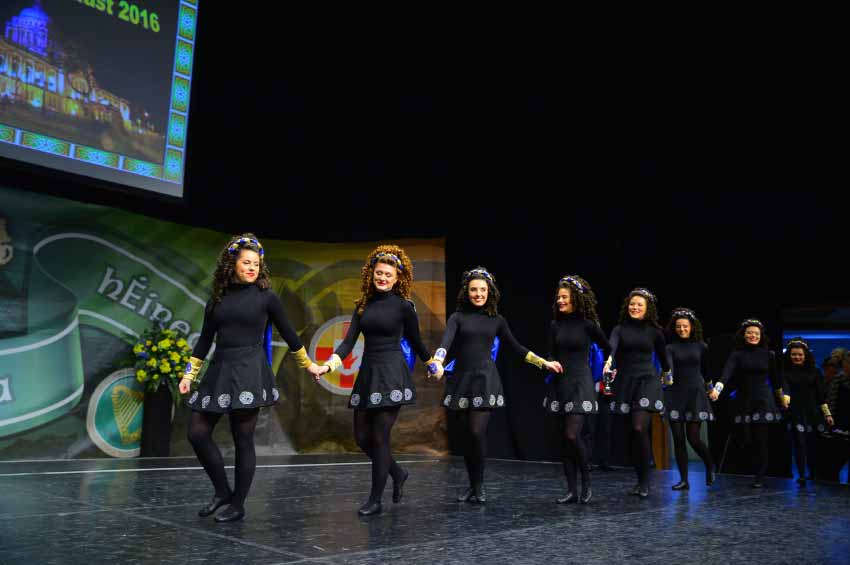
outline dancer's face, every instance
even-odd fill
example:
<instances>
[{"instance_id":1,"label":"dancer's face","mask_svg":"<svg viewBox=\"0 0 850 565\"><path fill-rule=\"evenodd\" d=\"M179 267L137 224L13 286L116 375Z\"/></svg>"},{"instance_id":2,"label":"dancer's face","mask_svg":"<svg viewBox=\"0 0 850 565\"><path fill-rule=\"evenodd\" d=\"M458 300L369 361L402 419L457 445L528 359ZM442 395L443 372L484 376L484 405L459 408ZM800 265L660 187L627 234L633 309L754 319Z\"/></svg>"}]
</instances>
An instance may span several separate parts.
<instances>
[{"instance_id":1,"label":"dancer's face","mask_svg":"<svg viewBox=\"0 0 850 565\"><path fill-rule=\"evenodd\" d=\"M644 319L647 309L647 302L645 298L641 296L634 296L629 300L628 311L631 318L638 320Z\"/></svg>"},{"instance_id":2,"label":"dancer's face","mask_svg":"<svg viewBox=\"0 0 850 565\"><path fill-rule=\"evenodd\" d=\"M675 331L678 337L684 340L689 339L691 335L692 329L691 321L685 318L681 318L676 320L675 325Z\"/></svg>"},{"instance_id":3,"label":"dancer's face","mask_svg":"<svg viewBox=\"0 0 850 565\"><path fill-rule=\"evenodd\" d=\"M252 283L256 281L260 271L261 260L259 254L253 250L243 249L240 252L235 265L234 275L236 280L241 283Z\"/></svg>"},{"instance_id":4,"label":"dancer's face","mask_svg":"<svg viewBox=\"0 0 850 565\"><path fill-rule=\"evenodd\" d=\"M790 358L793 365L802 366L804 362L805 358L805 351L801 348L792 348L789 353Z\"/></svg>"},{"instance_id":5,"label":"dancer's face","mask_svg":"<svg viewBox=\"0 0 850 565\"><path fill-rule=\"evenodd\" d=\"M373 276L375 287L379 292L391 291L398 278L398 272L395 266L379 262L375 266Z\"/></svg>"},{"instance_id":6,"label":"dancer's face","mask_svg":"<svg viewBox=\"0 0 850 565\"><path fill-rule=\"evenodd\" d=\"M572 301L571 289L561 287L558 291L556 299L557 306L560 313L567 314L572 312L575 310L575 306Z\"/></svg>"},{"instance_id":7,"label":"dancer's face","mask_svg":"<svg viewBox=\"0 0 850 565\"><path fill-rule=\"evenodd\" d=\"M757 326L750 326L745 329L744 336L746 343L752 345L758 345L761 340L761 329Z\"/></svg>"},{"instance_id":8,"label":"dancer's face","mask_svg":"<svg viewBox=\"0 0 850 565\"><path fill-rule=\"evenodd\" d=\"M483 307L486 303L488 298L489 288L487 282L484 280L470 280L468 284L468 297L471 304L476 307Z\"/></svg>"}]
</instances>

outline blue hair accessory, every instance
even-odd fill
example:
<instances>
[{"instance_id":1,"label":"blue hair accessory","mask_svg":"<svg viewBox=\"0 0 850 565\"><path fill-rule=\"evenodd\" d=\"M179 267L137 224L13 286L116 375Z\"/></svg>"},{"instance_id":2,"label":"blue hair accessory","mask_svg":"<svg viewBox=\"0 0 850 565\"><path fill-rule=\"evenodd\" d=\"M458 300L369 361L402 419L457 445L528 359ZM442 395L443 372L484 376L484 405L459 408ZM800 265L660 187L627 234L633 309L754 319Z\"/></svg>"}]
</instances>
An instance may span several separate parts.
<instances>
[{"instance_id":1,"label":"blue hair accessory","mask_svg":"<svg viewBox=\"0 0 850 565\"><path fill-rule=\"evenodd\" d=\"M559 282L564 283L568 283L577 289L579 293L583 294L585 291L585 287L575 276L569 275L561 278Z\"/></svg>"},{"instance_id":2,"label":"blue hair accessory","mask_svg":"<svg viewBox=\"0 0 850 565\"><path fill-rule=\"evenodd\" d=\"M382 252L380 252L371 260L371 264L374 265L379 261L384 262L388 259L392 260L395 264L399 270L403 270L403 264L400 258L394 254Z\"/></svg>"},{"instance_id":3,"label":"blue hair accessory","mask_svg":"<svg viewBox=\"0 0 850 565\"><path fill-rule=\"evenodd\" d=\"M264 255L264 251L262 246L258 240L254 238L247 238L243 237L238 239L231 243L228 247L228 253L234 254L238 252L243 245L251 243L255 245L258 249L258 253L262 258Z\"/></svg>"}]
</instances>

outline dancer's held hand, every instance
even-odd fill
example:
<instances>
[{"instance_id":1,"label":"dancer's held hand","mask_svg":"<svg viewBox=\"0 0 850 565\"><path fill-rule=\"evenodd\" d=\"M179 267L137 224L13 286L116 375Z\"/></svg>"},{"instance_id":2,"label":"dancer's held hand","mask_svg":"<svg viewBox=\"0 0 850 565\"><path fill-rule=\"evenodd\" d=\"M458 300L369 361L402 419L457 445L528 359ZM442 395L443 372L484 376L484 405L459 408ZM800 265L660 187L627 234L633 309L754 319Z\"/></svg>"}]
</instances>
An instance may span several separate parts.
<instances>
[{"instance_id":1,"label":"dancer's held hand","mask_svg":"<svg viewBox=\"0 0 850 565\"><path fill-rule=\"evenodd\" d=\"M563 373L563 368L558 361L544 361L543 365L551 372L561 374L559 373Z\"/></svg>"},{"instance_id":2,"label":"dancer's held hand","mask_svg":"<svg viewBox=\"0 0 850 565\"><path fill-rule=\"evenodd\" d=\"M708 395L711 401L717 401L718 397L719 397L719 393L716 389L712 389L709 393Z\"/></svg>"},{"instance_id":3,"label":"dancer's held hand","mask_svg":"<svg viewBox=\"0 0 850 565\"><path fill-rule=\"evenodd\" d=\"M314 380L318 381L322 373L321 367L314 362L306 369L312 376Z\"/></svg>"},{"instance_id":4,"label":"dancer's held hand","mask_svg":"<svg viewBox=\"0 0 850 565\"><path fill-rule=\"evenodd\" d=\"M832 416L826 416L825 419L826 422L831 429L834 425L834 420Z\"/></svg>"},{"instance_id":5,"label":"dancer's held hand","mask_svg":"<svg viewBox=\"0 0 850 565\"><path fill-rule=\"evenodd\" d=\"M187 378L182 378L178 386L180 394L187 394L191 387L192 380Z\"/></svg>"},{"instance_id":6,"label":"dancer's held hand","mask_svg":"<svg viewBox=\"0 0 850 565\"><path fill-rule=\"evenodd\" d=\"M441 362L435 359L427 365L427 379L433 378L438 381L441 379L444 374L444 368Z\"/></svg>"}]
</instances>

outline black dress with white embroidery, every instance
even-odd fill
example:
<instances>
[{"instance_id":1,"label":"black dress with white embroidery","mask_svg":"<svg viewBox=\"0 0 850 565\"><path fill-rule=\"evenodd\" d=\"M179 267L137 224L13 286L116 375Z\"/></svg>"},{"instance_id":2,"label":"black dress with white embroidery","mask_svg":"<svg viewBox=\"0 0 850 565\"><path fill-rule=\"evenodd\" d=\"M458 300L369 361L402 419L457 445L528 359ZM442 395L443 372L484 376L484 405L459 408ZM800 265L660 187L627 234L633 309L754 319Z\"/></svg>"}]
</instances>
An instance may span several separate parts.
<instances>
[{"instance_id":1,"label":"black dress with white embroidery","mask_svg":"<svg viewBox=\"0 0 850 565\"><path fill-rule=\"evenodd\" d=\"M360 333L364 336L365 343L357 378L349 399L349 407L356 410L383 408L415 403L416 392L408 365L401 348L401 337L405 337L415 352L424 363L429 359L428 352L421 339L416 311L412 302L393 292L381 292L372 296L365 305L363 313L354 312L347 334L335 352L341 359L345 359L352 351Z\"/></svg>"},{"instance_id":2,"label":"black dress with white embroidery","mask_svg":"<svg viewBox=\"0 0 850 565\"><path fill-rule=\"evenodd\" d=\"M627 414L633 410L661 413L665 410L660 379L653 362L654 353L664 371L670 370L666 352L666 345L661 330L646 320L637 320L629 319L616 326L612 332L610 344L617 371L614 383L614 398L610 406L612 413Z\"/></svg>"},{"instance_id":3,"label":"black dress with white embroidery","mask_svg":"<svg viewBox=\"0 0 850 565\"><path fill-rule=\"evenodd\" d=\"M298 351L303 345L286 317L279 297L271 290L263 290L255 284L232 283L227 288L219 304L207 303L201 335L192 352L192 356L202 359L208 354L214 339L216 346L211 363L197 388L188 398L187 405L195 411L226 413L236 409L247 409L273 405L278 401L279 391L274 385L274 376L264 351L263 340L267 324L271 321L292 351Z\"/></svg>"},{"instance_id":4,"label":"black dress with white embroidery","mask_svg":"<svg viewBox=\"0 0 850 565\"><path fill-rule=\"evenodd\" d=\"M816 367L800 367L792 365L784 367L783 378L788 387L787 392L791 398L789 409L790 420L789 427L799 432L818 432L823 433L828 431L822 411L821 406L826 403L822 375Z\"/></svg>"},{"instance_id":5,"label":"black dress with white embroidery","mask_svg":"<svg viewBox=\"0 0 850 565\"><path fill-rule=\"evenodd\" d=\"M670 364L672 368L673 384L665 392L667 415L671 422L693 422L714 421L714 416L706 390L707 362L708 347L704 342L684 341L674 338L674 342L666 346Z\"/></svg>"},{"instance_id":6,"label":"black dress with white embroidery","mask_svg":"<svg viewBox=\"0 0 850 565\"><path fill-rule=\"evenodd\" d=\"M440 347L448 351L448 357L456 359L454 369L451 374L447 374L443 404L449 410L487 409L505 406L504 393L500 376L491 354L494 338L499 336L501 352L506 347L524 357L528 354L529 349L523 346L514 338L506 321L501 315L490 316L481 308L466 306L450 316Z\"/></svg>"},{"instance_id":7,"label":"black dress with white embroidery","mask_svg":"<svg viewBox=\"0 0 850 565\"><path fill-rule=\"evenodd\" d=\"M579 311L560 316L551 323L549 335L549 346L550 358L558 361L564 369L563 374L553 374L547 389L547 394L543 402L544 407L550 414L592 414L598 412L598 406L592 373L589 363L590 344L595 343L601 347L606 358L610 353L610 346L602 330L594 321L586 319Z\"/></svg>"},{"instance_id":8,"label":"black dress with white embroidery","mask_svg":"<svg viewBox=\"0 0 850 565\"><path fill-rule=\"evenodd\" d=\"M719 381L725 385L734 376L737 387L737 392L733 407L734 422L742 424L771 424L780 422L782 417L774 398L774 391L782 387L782 379L779 373L774 352L758 346L745 345L742 349L734 351L727 361Z\"/></svg>"}]
</instances>

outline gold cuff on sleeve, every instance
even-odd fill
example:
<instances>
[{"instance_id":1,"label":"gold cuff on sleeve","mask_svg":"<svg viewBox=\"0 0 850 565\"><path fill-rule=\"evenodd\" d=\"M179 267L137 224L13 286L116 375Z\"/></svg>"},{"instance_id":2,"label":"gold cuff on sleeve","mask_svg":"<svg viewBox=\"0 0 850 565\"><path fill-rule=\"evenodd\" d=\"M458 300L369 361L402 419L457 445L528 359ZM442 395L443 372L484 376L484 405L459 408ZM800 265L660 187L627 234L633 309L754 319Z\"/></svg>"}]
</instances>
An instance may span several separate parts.
<instances>
[{"instance_id":1,"label":"gold cuff on sleeve","mask_svg":"<svg viewBox=\"0 0 850 565\"><path fill-rule=\"evenodd\" d=\"M539 369L543 368L544 360L531 351L529 351L525 358L525 362L526 362L535 366Z\"/></svg>"},{"instance_id":2,"label":"gold cuff on sleeve","mask_svg":"<svg viewBox=\"0 0 850 565\"><path fill-rule=\"evenodd\" d=\"M822 412L825 417L831 417L832 415L829 406L825 403L820 406Z\"/></svg>"},{"instance_id":3,"label":"gold cuff on sleeve","mask_svg":"<svg viewBox=\"0 0 850 565\"><path fill-rule=\"evenodd\" d=\"M189 361L185 368L184 373L182 378L187 379L191 381L195 381L202 366L203 360L196 357L190 357Z\"/></svg>"},{"instance_id":4,"label":"gold cuff on sleeve","mask_svg":"<svg viewBox=\"0 0 850 565\"><path fill-rule=\"evenodd\" d=\"M340 357L335 353L323 364L331 368L331 372L335 371L342 365L342 361Z\"/></svg>"},{"instance_id":5,"label":"gold cuff on sleeve","mask_svg":"<svg viewBox=\"0 0 850 565\"><path fill-rule=\"evenodd\" d=\"M310 366L313 362L308 355L304 346L298 350L291 352L295 357L297 363L300 368L306 368Z\"/></svg>"}]
</instances>

